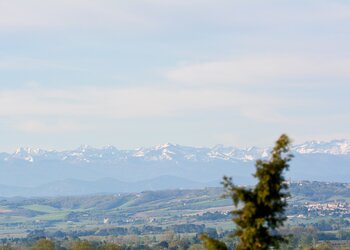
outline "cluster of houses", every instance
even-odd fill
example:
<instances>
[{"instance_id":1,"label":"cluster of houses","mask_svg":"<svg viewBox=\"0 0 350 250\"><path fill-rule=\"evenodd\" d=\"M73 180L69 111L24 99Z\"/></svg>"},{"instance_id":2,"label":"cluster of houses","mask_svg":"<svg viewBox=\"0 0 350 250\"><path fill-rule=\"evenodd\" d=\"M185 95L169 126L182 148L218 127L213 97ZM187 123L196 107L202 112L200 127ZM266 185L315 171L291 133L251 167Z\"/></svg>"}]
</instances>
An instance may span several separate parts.
<instances>
[{"instance_id":1,"label":"cluster of houses","mask_svg":"<svg viewBox=\"0 0 350 250\"><path fill-rule=\"evenodd\" d=\"M312 202L314 203L309 202L305 203L304 206L307 210L308 215L323 216L332 216L349 217L350 219L350 203L343 201L334 201L332 202L322 203Z\"/></svg>"}]
</instances>

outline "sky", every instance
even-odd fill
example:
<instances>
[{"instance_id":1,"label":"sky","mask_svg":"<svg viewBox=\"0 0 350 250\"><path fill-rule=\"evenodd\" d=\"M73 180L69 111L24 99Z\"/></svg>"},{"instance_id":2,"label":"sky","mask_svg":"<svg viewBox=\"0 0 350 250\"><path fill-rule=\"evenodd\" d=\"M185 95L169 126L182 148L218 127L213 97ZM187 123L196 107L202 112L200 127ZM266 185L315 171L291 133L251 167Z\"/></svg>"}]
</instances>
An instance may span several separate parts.
<instances>
[{"instance_id":1,"label":"sky","mask_svg":"<svg viewBox=\"0 0 350 250\"><path fill-rule=\"evenodd\" d=\"M271 145L281 133L286 133L297 143L310 140L350 139L350 48L350 2L343 0L282 0L275 1L195 0L27 0L0 0L0 151L12 152L19 146L61 150L75 148L83 144L99 147L109 144L124 149L155 145L168 142L194 146L210 146L221 144L243 147Z\"/></svg>"}]
</instances>

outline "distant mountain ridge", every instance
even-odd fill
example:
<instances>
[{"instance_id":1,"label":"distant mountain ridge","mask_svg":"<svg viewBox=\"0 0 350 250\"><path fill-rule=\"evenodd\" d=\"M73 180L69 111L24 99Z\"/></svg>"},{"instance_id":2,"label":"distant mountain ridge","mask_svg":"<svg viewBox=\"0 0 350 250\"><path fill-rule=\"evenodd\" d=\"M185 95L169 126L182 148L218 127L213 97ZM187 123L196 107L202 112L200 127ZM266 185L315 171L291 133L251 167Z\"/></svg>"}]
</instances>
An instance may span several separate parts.
<instances>
[{"instance_id":1,"label":"distant mountain ridge","mask_svg":"<svg viewBox=\"0 0 350 250\"><path fill-rule=\"evenodd\" d=\"M209 183L201 183L192 181L182 178L171 176L161 176L153 179L136 182L124 182L111 178L106 178L93 181L85 181L77 179L69 179L52 182L34 187L24 187L0 185L0 197L12 197L17 196L26 197L43 196L41 197L56 196L77 195L100 194L122 193L139 192L147 190L148 191L153 191L171 189L198 189L206 187L217 187L219 182Z\"/></svg>"},{"instance_id":2,"label":"distant mountain ridge","mask_svg":"<svg viewBox=\"0 0 350 250\"><path fill-rule=\"evenodd\" d=\"M19 148L13 153L0 153L0 185L4 185L2 190L15 190L15 193L21 193L23 189L12 189L23 187L31 190L30 195L43 193L42 189L47 189L62 195L73 193L86 192L94 193L109 190L101 183L95 184L101 180L114 179L113 190L127 192L128 188L132 192L135 184L136 190L158 188L203 187L209 183L216 183L220 186L220 181L224 175L232 176L235 183L242 184L253 184L254 161L261 158L266 159L269 155L272 148L262 148L254 147L242 149L237 147L227 147L220 145L211 148L201 147L191 147L168 143L156 146L141 148L133 150L121 150L111 146L96 148L89 146L82 146L74 150L59 151L27 148ZM291 163L291 167L286 177L296 180L347 182L350 175L350 140L334 140L327 142L312 141L292 146L292 152L295 156ZM75 179L76 185L70 180ZM163 176L168 176L165 182Z\"/></svg>"},{"instance_id":3,"label":"distant mountain ridge","mask_svg":"<svg viewBox=\"0 0 350 250\"><path fill-rule=\"evenodd\" d=\"M211 148L205 147L195 147L183 146L176 144L166 143L166 144L132 150L120 150L113 146L108 146L100 148L95 148L85 145L73 150L60 151L26 148L20 147L12 154L4 153L0 153L0 161L22 160L30 162L51 160L56 161L66 161L74 163L80 162L91 163L98 161L105 161L108 163L124 162L129 160L158 161L182 161L205 162L218 160L231 161L253 161L259 158L264 158L268 157L271 148L260 148L256 147L242 148L218 145ZM350 140L333 140L328 142L316 141L311 141L292 146L292 152L300 154L319 154L342 155L346 155L350 154Z\"/></svg>"}]
</instances>

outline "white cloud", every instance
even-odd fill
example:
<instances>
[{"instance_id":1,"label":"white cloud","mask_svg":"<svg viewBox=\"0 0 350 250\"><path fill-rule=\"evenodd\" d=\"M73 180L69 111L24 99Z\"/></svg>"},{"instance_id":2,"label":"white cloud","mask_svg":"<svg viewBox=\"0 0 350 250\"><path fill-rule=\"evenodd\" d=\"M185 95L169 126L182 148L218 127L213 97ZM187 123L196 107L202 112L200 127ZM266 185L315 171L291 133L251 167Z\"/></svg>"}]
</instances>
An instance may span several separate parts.
<instances>
[{"instance_id":1,"label":"white cloud","mask_svg":"<svg viewBox=\"0 0 350 250\"><path fill-rule=\"evenodd\" d=\"M350 65L350 58L341 59L337 58L313 58L289 55L284 56L276 55L263 55L261 56L248 56L222 61L218 61L189 64L176 67L166 72L166 77L172 81L178 83L184 83L189 85L210 86L230 85L232 86L261 84L274 85L282 85L287 82L292 85L300 85L298 81L305 79L310 79L309 83L319 85L320 83L317 79L324 77L343 78L350 79L350 73L349 69ZM333 80L332 84L336 84Z\"/></svg>"},{"instance_id":2,"label":"white cloud","mask_svg":"<svg viewBox=\"0 0 350 250\"><path fill-rule=\"evenodd\" d=\"M43 84L27 84L23 89L0 89L0 118L12 120L11 127L28 132L49 131L75 131L80 125L79 120L84 119L94 124L94 120L121 119L165 118L202 113L206 113L210 117L214 112L232 113L254 122L272 123L282 125L293 124L302 126L307 123L315 123L320 116L326 117L327 122L330 118L345 114L343 109L337 110L336 103L344 99L338 99L335 103L332 98L326 100L320 96L314 96L311 92L301 97L296 95L302 95L305 83L304 79L308 80L307 84L316 88L325 84L329 84L323 90L324 94L329 90L337 89L336 85L348 83L338 81L337 78L350 79L350 74L349 70L350 60L346 58L330 58L326 60L321 58L292 55L261 55L259 56L249 56L216 61L181 65L169 70L165 74L170 83L161 85L149 84L145 87L98 87L97 83L94 87L66 87L48 88ZM318 83L318 79L327 78L332 79L331 83ZM273 87L284 84L290 84L282 91ZM325 116L326 111L320 111L325 107L333 114ZM343 92L342 87L332 93ZM288 94L289 90L295 92L294 96ZM253 88L241 88L246 85Z\"/></svg>"},{"instance_id":3,"label":"white cloud","mask_svg":"<svg viewBox=\"0 0 350 250\"><path fill-rule=\"evenodd\" d=\"M84 88L56 89L39 89L6 90L0 92L0 116L19 115L32 115L53 116L57 115L100 116L109 116L117 118L142 117L145 116L172 116L172 115L207 109L224 108L228 106L237 105L240 99L238 94L216 91L210 91L206 90L200 91L171 89L143 88Z\"/></svg>"},{"instance_id":4,"label":"white cloud","mask_svg":"<svg viewBox=\"0 0 350 250\"><path fill-rule=\"evenodd\" d=\"M73 122L69 120L60 120L62 121L49 122L41 120L25 120L21 121L18 121L12 124L16 130L29 133L55 133L68 132L77 131L81 132L83 130L87 130L91 128L85 124L82 124L77 122Z\"/></svg>"},{"instance_id":5,"label":"white cloud","mask_svg":"<svg viewBox=\"0 0 350 250\"><path fill-rule=\"evenodd\" d=\"M199 90L191 89L182 89L170 88L170 89L150 87L151 88L79 88L59 89L31 88L12 90L6 90L0 91L0 117L6 118L17 117L40 117L44 121L48 118L53 118L59 121L67 117L73 119L86 118L91 121L105 118L118 119L137 118L160 117L171 117L184 115L188 115L200 112L236 112L252 119L268 119L263 114L272 114L272 108L287 102L284 100L267 96L258 96L231 91L208 89ZM36 123L37 119L32 119L26 124L21 124L18 128L31 130L40 129L46 130L45 124L40 123ZM62 126L58 123L58 127Z\"/></svg>"},{"instance_id":6,"label":"white cloud","mask_svg":"<svg viewBox=\"0 0 350 250\"><path fill-rule=\"evenodd\" d=\"M204 17L211 13L213 9L220 10L225 10L225 6L231 5L231 1L224 0L216 1L211 0L179 1L168 1L148 0L132 1L110 0L91 1L77 0L73 1L65 0L54 0L50 1L42 0L11 0L11 1L0 1L0 28L5 29L58 29L67 28L106 29L115 28L125 30L133 29L140 30L152 28L172 23L181 23L181 19L177 18L181 16L195 20L200 17Z\"/></svg>"},{"instance_id":7,"label":"white cloud","mask_svg":"<svg viewBox=\"0 0 350 250\"><path fill-rule=\"evenodd\" d=\"M262 2L254 1L216 0L172 0L168 1L156 0L123 1L119 0L93 0L89 1L79 0L70 1L66 0L13 0L0 2L0 29L10 30L17 29L61 29L65 28L102 29L115 29L128 30L132 29L136 30L151 29L158 27L172 27L176 26L185 28L189 26L201 24L208 24L224 26L239 25L258 25L262 24L270 26L300 23L339 21L350 20L349 6L346 2L334 1L311 2L295 1L286 2L274 1L266 1Z\"/></svg>"},{"instance_id":8,"label":"white cloud","mask_svg":"<svg viewBox=\"0 0 350 250\"><path fill-rule=\"evenodd\" d=\"M128 8L123 2L111 1L92 1L74 0L76 1L61 0L57 1L33 0L28 1L24 0L14 0L10 1L0 1L0 29L10 30L17 29L61 29L69 27L74 29L79 28L91 29L96 28L126 28L129 26L137 27L139 26L143 27L147 26L147 20Z\"/></svg>"},{"instance_id":9,"label":"white cloud","mask_svg":"<svg viewBox=\"0 0 350 250\"><path fill-rule=\"evenodd\" d=\"M7 57L3 56L1 57L0 58L0 70L12 71L13 70L50 70L54 69L72 71L84 71L84 69L78 66L74 65L74 66L70 63L54 62L56 61L51 60L28 57L8 56Z\"/></svg>"}]
</instances>

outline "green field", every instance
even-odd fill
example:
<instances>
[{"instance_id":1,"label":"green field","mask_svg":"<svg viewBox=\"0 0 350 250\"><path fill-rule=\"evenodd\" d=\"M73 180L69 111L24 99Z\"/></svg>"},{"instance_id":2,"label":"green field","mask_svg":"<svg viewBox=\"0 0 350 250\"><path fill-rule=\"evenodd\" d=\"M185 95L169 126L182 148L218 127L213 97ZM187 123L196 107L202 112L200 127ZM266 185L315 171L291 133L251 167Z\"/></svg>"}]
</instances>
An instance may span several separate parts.
<instances>
[{"instance_id":1,"label":"green field","mask_svg":"<svg viewBox=\"0 0 350 250\"><path fill-rule=\"evenodd\" d=\"M69 235L88 235L96 237L109 233L114 235L135 234L148 234L153 236L170 230L174 230L180 233L184 230L190 233L207 228L213 228L219 231L231 231L235 228L231 220L230 212L233 208L231 200L222 198L223 188L209 188L198 190L179 190L151 191L129 194L77 196L73 197L31 198L1 198L0 203L0 238L19 237L25 237L33 232L43 230L51 234L61 231ZM350 196L350 189L348 185L336 183L302 182L304 183L291 183L290 188L292 196L289 200L289 207L286 214L290 216L288 224L292 226L321 224L336 219L342 219L342 223L346 222L346 214L334 214L318 215L319 211L309 212L305 204L324 203L334 202L334 198L346 204ZM127 232L122 231L124 228Z\"/></svg>"}]
</instances>

